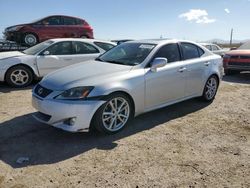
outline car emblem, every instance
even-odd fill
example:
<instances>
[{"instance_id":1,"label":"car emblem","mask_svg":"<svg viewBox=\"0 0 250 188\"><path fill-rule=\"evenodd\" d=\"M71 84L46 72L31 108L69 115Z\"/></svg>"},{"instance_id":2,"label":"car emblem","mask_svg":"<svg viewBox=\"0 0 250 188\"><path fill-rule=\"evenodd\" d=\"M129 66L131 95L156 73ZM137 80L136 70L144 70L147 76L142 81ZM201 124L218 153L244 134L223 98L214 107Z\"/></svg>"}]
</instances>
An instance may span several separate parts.
<instances>
[{"instance_id":1,"label":"car emblem","mask_svg":"<svg viewBox=\"0 0 250 188\"><path fill-rule=\"evenodd\" d=\"M41 95L43 92L43 88L41 88L38 90L38 94Z\"/></svg>"}]
</instances>

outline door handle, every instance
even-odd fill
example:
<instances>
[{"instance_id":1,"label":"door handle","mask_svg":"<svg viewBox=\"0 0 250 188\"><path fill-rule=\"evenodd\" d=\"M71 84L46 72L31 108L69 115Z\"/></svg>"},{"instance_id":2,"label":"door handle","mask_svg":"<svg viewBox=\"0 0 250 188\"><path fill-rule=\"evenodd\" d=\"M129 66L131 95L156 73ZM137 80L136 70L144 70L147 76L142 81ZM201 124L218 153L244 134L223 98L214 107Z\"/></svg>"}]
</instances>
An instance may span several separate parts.
<instances>
[{"instance_id":1,"label":"door handle","mask_svg":"<svg viewBox=\"0 0 250 188\"><path fill-rule=\"evenodd\" d=\"M181 67L178 71L180 72L184 72L187 68L183 67Z\"/></svg>"},{"instance_id":2,"label":"door handle","mask_svg":"<svg viewBox=\"0 0 250 188\"><path fill-rule=\"evenodd\" d=\"M210 64L210 62L205 62L204 64L205 66L209 66Z\"/></svg>"},{"instance_id":3,"label":"door handle","mask_svg":"<svg viewBox=\"0 0 250 188\"><path fill-rule=\"evenodd\" d=\"M64 58L65 61L69 61L73 59L70 58Z\"/></svg>"}]
</instances>

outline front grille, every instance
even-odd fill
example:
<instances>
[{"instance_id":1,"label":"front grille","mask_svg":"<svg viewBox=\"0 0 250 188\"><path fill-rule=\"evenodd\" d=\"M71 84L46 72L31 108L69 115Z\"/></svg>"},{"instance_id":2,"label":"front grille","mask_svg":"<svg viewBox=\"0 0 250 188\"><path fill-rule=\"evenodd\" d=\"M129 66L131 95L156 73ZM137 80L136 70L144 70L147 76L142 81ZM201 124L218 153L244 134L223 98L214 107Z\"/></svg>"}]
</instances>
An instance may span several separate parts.
<instances>
[{"instance_id":1,"label":"front grille","mask_svg":"<svg viewBox=\"0 0 250 188\"><path fill-rule=\"evenodd\" d=\"M238 66L249 67L250 65L250 61L249 63L247 62L229 62L228 65Z\"/></svg>"},{"instance_id":2,"label":"front grille","mask_svg":"<svg viewBox=\"0 0 250 188\"><path fill-rule=\"evenodd\" d=\"M250 59L250 56L248 55L235 55L230 57L232 59Z\"/></svg>"},{"instance_id":3,"label":"front grille","mask_svg":"<svg viewBox=\"0 0 250 188\"><path fill-rule=\"evenodd\" d=\"M32 115L39 119L45 122L48 122L51 118L51 116L40 112L36 112Z\"/></svg>"},{"instance_id":4,"label":"front grille","mask_svg":"<svg viewBox=\"0 0 250 188\"><path fill-rule=\"evenodd\" d=\"M52 90L46 88L41 86L41 85L38 84L35 89L34 91L36 95L38 95L40 97L44 98L48 96L52 91Z\"/></svg>"}]
</instances>

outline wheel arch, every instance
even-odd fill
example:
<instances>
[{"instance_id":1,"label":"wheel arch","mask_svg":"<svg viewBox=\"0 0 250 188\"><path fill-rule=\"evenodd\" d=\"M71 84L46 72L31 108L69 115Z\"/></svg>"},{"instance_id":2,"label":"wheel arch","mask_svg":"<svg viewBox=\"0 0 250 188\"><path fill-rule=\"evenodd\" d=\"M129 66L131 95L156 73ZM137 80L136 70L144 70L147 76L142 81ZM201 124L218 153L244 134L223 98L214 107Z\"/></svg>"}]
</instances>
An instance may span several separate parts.
<instances>
[{"instance_id":1,"label":"wheel arch","mask_svg":"<svg viewBox=\"0 0 250 188\"><path fill-rule=\"evenodd\" d=\"M24 39L27 34L31 34L35 35L35 36L37 39L37 45L40 41L40 39L38 34L32 31L27 31L23 33L23 38L22 39L24 43L25 43Z\"/></svg>"},{"instance_id":2,"label":"wheel arch","mask_svg":"<svg viewBox=\"0 0 250 188\"><path fill-rule=\"evenodd\" d=\"M123 90L116 90L118 91L114 91L110 93L109 94L104 96L103 99L105 100L110 96L116 94L123 94L128 97L132 105L132 109L133 111L132 112L134 117L135 113L135 103L133 97L127 92Z\"/></svg>"},{"instance_id":3,"label":"wheel arch","mask_svg":"<svg viewBox=\"0 0 250 188\"><path fill-rule=\"evenodd\" d=\"M33 70L35 69L30 66L26 64L20 63L21 64L16 64L11 66L5 71L4 80L6 80L6 76L8 71L12 68L19 66L22 66L27 68L32 72L32 76L33 76L35 80L36 78L37 80L38 76L36 72L36 70Z\"/></svg>"}]
</instances>

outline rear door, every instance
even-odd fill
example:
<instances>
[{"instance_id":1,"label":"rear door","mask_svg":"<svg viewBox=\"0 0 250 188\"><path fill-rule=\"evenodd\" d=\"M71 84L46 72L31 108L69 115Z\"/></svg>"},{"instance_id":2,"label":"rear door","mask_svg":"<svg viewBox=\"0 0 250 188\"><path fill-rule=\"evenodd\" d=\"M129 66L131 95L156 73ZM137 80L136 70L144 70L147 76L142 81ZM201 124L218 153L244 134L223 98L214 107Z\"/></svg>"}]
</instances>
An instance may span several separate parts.
<instances>
[{"instance_id":1,"label":"rear door","mask_svg":"<svg viewBox=\"0 0 250 188\"><path fill-rule=\"evenodd\" d=\"M209 74L211 62L209 61L209 57L203 57L204 51L199 47L194 44L186 42L180 43L180 44L183 60L183 62L185 62L187 70L187 87L185 93L187 97L200 94L204 87L204 82L207 77L208 73Z\"/></svg>"},{"instance_id":2,"label":"rear door","mask_svg":"<svg viewBox=\"0 0 250 188\"><path fill-rule=\"evenodd\" d=\"M72 47L72 42L70 41L65 41L63 42L58 42L49 47L42 52L37 57L37 65L40 76L42 77L47 74L60 68L71 65L75 63L74 58L74 53Z\"/></svg>"}]
</instances>

